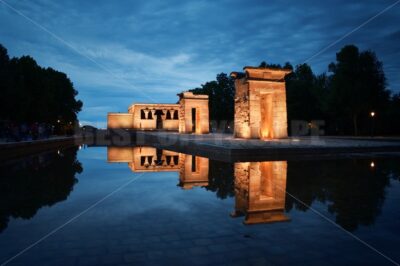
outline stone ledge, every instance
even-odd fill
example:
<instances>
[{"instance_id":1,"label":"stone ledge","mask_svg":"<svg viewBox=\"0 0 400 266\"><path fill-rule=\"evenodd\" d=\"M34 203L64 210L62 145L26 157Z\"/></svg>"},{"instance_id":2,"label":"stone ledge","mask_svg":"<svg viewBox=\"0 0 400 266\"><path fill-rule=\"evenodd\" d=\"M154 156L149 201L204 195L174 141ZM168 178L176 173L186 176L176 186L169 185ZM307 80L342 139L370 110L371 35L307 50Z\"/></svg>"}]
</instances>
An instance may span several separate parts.
<instances>
[{"instance_id":1,"label":"stone ledge","mask_svg":"<svg viewBox=\"0 0 400 266\"><path fill-rule=\"evenodd\" d=\"M82 137L78 136L72 136L68 137L57 137L46 139L35 140L29 141L13 142L3 143L0 144L0 159L10 159L36 153L68 147L77 145L82 143Z\"/></svg>"},{"instance_id":2,"label":"stone ledge","mask_svg":"<svg viewBox=\"0 0 400 266\"><path fill-rule=\"evenodd\" d=\"M292 138L283 139L279 140L265 141L253 139L236 139L227 134L209 134L205 135L183 134L168 132L130 132L132 141L123 142L115 144L110 142L106 145L125 146L151 146L163 149L206 157L211 159L231 162L246 161L309 159L325 157L330 158L346 157L354 154L366 156L371 156L367 153L391 153L391 155L400 155L400 141L368 140L357 140L342 138L321 137L316 140L312 137Z\"/></svg>"}]
</instances>

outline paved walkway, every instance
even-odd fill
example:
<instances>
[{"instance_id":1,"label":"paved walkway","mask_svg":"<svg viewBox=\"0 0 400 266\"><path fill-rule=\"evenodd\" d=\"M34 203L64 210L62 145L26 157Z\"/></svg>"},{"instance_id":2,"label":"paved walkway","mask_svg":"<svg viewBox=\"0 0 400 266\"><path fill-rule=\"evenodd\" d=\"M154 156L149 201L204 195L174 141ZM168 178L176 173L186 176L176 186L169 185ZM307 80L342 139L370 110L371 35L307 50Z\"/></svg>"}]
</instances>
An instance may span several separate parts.
<instances>
[{"instance_id":1,"label":"paved walkway","mask_svg":"<svg viewBox=\"0 0 400 266\"><path fill-rule=\"evenodd\" d=\"M385 147L400 146L400 138L394 138L390 137L387 141L385 137L374 138L366 137L335 137L323 136L290 137L286 139L265 140L251 139L239 139L235 138L230 134L220 134L218 133L201 135L187 134L181 134L174 132L139 132L136 134L145 134L160 138L160 140L168 139L183 142L187 142L221 147L235 149L268 148L306 148L310 147L314 148L345 147Z\"/></svg>"},{"instance_id":2,"label":"paved walkway","mask_svg":"<svg viewBox=\"0 0 400 266\"><path fill-rule=\"evenodd\" d=\"M56 136L46 139L32 140L28 141L12 142L0 142L0 159L4 160L27 155L32 153L41 152L48 150L62 148L68 146L75 145L81 141L80 137L76 136Z\"/></svg>"},{"instance_id":3,"label":"paved walkway","mask_svg":"<svg viewBox=\"0 0 400 266\"><path fill-rule=\"evenodd\" d=\"M52 136L48 138L47 138L32 140L14 141L5 141L4 139L0 139L0 147L3 145L23 145L35 143L40 143L50 141L55 141L59 140L72 139L70 138L74 136Z\"/></svg>"},{"instance_id":4,"label":"paved walkway","mask_svg":"<svg viewBox=\"0 0 400 266\"><path fill-rule=\"evenodd\" d=\"M364 152L400 152L400 140L392 138L386 141L385 138L380 137L379 139L368 138L328 137L290 137L286 139L272 140L242 139L233 138L231 134L209 134L205 135L179 134L175 132L137 132L136 136L138 144L148 144L162 148L180 152L183 152L216 159L222 159L232 161L247 159L255 160L262 159L274 159L285 158L292 156L298 157L299 155L308 156L324 155L357 153Z\"/></svg>"}]
</instances>

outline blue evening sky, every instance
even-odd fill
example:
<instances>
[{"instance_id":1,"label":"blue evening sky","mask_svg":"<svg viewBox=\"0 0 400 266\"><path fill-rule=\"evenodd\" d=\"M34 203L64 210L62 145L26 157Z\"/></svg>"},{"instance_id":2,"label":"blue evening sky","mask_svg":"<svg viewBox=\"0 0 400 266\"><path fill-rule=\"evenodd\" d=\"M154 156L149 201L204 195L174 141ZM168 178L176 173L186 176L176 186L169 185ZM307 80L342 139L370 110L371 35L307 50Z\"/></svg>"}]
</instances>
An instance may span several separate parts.
<instances>
[{"instance_id":1,"label":"blue evening sky","mask_svg":"<svg viewBox=\"0 0 400 266\"><path fill-rule=\"evenodd\" d=\"M200 1L158 0L136 1L74 0L68 1L34 0L0 0L0 42L8 49L10 56L32 55L41 66L50 66L67 74L79 92L78 98L84 102L83 110L79 115L81 122L101 127L105 126L107 112L126 112L129 105L135 102L149 102L172 103L177 101L176 94L214 79L217 73L241 70L246 65L256 66L262 61L282 64L287 61L295 65L303 62L397 1L395 0L348 0L256 1L250 0ZM397 4L308 62L317 74L327 71L327 65L335 59L335 53L346 44L355 44L361 49L372 49L383 62L389 89L400 92L400 4Z\"/></svg>"}]
</instances>

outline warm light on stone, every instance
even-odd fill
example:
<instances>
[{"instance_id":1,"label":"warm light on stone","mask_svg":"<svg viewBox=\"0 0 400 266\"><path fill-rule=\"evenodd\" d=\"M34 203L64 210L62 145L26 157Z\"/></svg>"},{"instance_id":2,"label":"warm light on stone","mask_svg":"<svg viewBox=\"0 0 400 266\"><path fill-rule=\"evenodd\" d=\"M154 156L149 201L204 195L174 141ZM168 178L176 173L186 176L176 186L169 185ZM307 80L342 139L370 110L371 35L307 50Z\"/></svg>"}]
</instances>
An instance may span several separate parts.
<instances>
[{"instance_id":1,"label":"warm light on stone","mask_svg":"<svg viewBox=\"0 0 400 266\"><path fill-rule=\"evenodd\" d=\"M179 133L193 133L202 134L209 133L209 116L208 99L208 95L195 95L190 92L186 92L179 94L180 99L179 102L179 107L180 111L179 116Z\"/></svg>"},{"instance_id":2,"label":"warm light on stone","mask_svg":"<svg viewBox=\"0 0 400 266\"><path fill-rule=\"evenodd\" d=\"M235 163L234 174L235 172L235 211L232 215L235 217L245 215L245 224L267 223L274 222L288 221L289 219L284 213L286 189L287 165L287 161L275 161L271 162L255 162Z\"/></svg>"},{"instance_id":3,"label":"warm light on stone","mask_svg":"<svg viewBox=\"0 0 400 266\"><path fill-rule=\"evenodd\" d=\"M179 110L179 104L134 104L129 107L128 112L133 115L133 129L150 130L158 129L169 130L178 130L179 116L178 118Z\"/></svg>"},{"instance_id":4,"label":"warm light on stone","mask_svg":"<svg viewBox=\"0 0 400 266\"><path fill-rule=\"evenodd\" d=\"M185 189L190 189L195 186L208 186L209 163L209 159L197 156L190 155L149 147L107 147L107 161L111 163L118 162L127 162L129 167L134 172L164 172L168 171L179 172L179 185Z\"/></svg>"},{"instance_id":5,"label":"warm light on stone","mask_svg":"<svg viewBox=\"0 0 400 266\"><path fill-rule=\"evenodd\" d=\"M204 134L209 133L209 120L208 95L195 95L190 92L186 92L179 94L179 104L134 104L130 106L127 113L108 113L107 122L107 128L112 129L121 128L126 129L149 130L163 130L178 131L181 133L189 133Z\"/></svg>"},{"instance_id":6,"label":"warm light on stone","mask_svg":"<svg viewBox=\"0 0 400 266\"><path fill-rule=\"evenodd\" d=\"M284 69L258 68L252 67L244 67L244 73L232 72L231 75L235 80L235 93L234 136L238 138L251 138L262 139L287 138L287 117L286 102L285 75L289 74L292 70Z\"/></svg>"},{"instance_id":7,"label":"warm light on stone","mask_svg":"<svg viewBox=\"0 0 400 266\"><path fill-rule=\"evenodd\" d=\"M181 154L183 158L183 165L181 165L179 173L180 186L185 189L190 189L196 186L208 186L209 164L209 159L207 158L197 156Z\"/></svg>"},{"instance_id":8,"label":"warm light on stone","mask_svg":"<svg viewBox=\"0 0 400 266\"><path fill-rule=\"evenodd\" d=\"M272 161L270 162L239 162L234 164L234 176L235 210L231 215L235 217L245 215L245 224L268 223L275 222L288 221L289 219L284 213L285 204L287 169L287 161ZM207 186L209 178L209 159L202 157L149 147L107 147L107 160L111 163L118 163L125 162L133 172L179 172L179 185L184 189L191 189L197 186Z\"/></svg>"}]
</instances>

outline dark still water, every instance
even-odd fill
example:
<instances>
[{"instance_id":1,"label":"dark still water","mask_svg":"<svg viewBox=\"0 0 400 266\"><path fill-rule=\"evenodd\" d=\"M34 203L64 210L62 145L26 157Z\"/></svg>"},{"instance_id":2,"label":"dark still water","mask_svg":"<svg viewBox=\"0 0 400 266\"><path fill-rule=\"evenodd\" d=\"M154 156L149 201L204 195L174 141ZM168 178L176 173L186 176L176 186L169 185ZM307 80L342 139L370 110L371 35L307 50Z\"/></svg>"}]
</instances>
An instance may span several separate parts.
<instances>
[{"instance_id":1,"label":"dark still water","mask_svg":"<svg viewBox=\"0 0 400 266\"><path fill-rule=\"evenodd\" d=\"M295 265L394 265L400 262L400 158L375 157L326 160L247 162L229 163L147 147L123 148L81 148L77 147L0 164L0 264L13 265Z\"/></svg>"}]
</instances>

